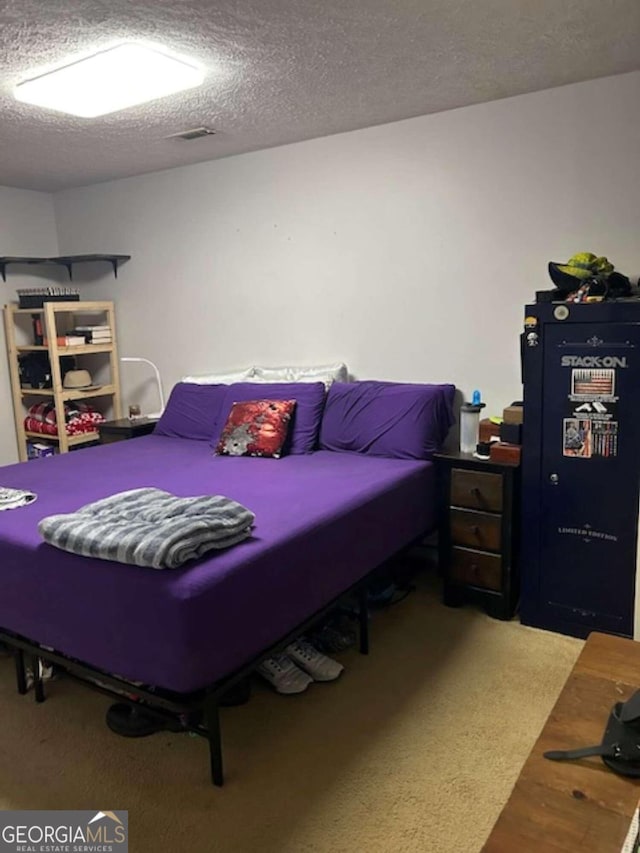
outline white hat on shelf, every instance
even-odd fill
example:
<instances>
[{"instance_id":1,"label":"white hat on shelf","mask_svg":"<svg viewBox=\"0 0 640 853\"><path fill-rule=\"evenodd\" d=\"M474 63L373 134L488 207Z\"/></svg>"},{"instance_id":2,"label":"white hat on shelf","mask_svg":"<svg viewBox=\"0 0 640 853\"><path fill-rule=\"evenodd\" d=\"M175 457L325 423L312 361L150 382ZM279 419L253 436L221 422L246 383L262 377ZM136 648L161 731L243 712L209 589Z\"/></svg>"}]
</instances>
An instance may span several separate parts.
<instances>
[{"instance_id":1,"label":"white hat on shelf","mask_svg":"<svg viewBox=\"0 0 640 853\"><path fill-rule=\"evenodd\" d=\"M84 389L92 386L92 377L88 370L84 369L77 369L73 370L68 370L64 377L63 386L67 389Z\"/></svg>"}]
</instances>

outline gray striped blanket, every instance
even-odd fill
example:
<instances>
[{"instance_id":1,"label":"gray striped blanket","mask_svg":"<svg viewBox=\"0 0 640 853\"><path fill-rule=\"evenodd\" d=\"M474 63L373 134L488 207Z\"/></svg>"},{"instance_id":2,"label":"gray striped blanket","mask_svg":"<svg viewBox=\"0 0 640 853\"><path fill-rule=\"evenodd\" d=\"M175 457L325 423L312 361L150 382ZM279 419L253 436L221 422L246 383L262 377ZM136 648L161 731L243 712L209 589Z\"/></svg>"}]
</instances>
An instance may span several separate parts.
<instances>
[{"instance_id":1,"label":"gray striped blanket","mask_svg":"<svg viewBox=\"0 0 640 853\"><path fill-rule=\"evenodd\" d=\"M252 512L237 502L222 496L178 497L159 489L150 487L125 491L86 505L73 513L49 516L39 521L39 532L47 543L75 554L158 569L176 568L215 549L227 548L249 537L255 517Z\"/></svg>"}]
</instances>

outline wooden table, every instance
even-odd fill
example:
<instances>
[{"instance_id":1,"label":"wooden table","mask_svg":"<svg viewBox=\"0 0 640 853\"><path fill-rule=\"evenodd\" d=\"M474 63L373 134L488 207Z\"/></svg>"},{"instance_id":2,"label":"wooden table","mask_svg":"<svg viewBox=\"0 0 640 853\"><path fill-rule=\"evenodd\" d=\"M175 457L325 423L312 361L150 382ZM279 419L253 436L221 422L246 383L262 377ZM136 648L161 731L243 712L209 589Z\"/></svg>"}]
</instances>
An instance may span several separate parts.
<instances>
[{"instance_id":1,"label":"wooden table","mask_svg":"<svg viewBox=\"0 0 640 853\"><path fill-rule=\"evenodd\" d=\"M640 643L613 636L591 633L546 723L521 772L510 798L483 849L487 853L618 853L621 849L640 795L640 781L618 776L606 768L600 757L594 757L572 762L553 762L543 758L543 752L550 749L569 749L600 743L612 705L618 701L625 701L640 685Z\"/></svg>"}]
</instances>

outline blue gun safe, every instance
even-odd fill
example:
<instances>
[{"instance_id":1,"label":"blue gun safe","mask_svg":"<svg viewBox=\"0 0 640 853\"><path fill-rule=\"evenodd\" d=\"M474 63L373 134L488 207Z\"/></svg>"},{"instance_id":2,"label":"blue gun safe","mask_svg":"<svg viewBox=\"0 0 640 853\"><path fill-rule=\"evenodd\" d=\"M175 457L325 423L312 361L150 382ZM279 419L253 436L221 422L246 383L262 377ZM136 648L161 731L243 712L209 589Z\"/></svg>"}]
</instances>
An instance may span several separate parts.
<instances>
[{"instance_id":1,"label":"blue gun safe","mask_svg":"<svg viewBox=\"0 0 640 853\"><path fill-rule=\"evenodd\" d=\"M640 472L640 302L631 299L593 304L547 303L526 306L522 348L524 408L522 483L521 619L522 623L584 638L594 630L626 636L634 635Z\"/></svg>"}]
</instances>

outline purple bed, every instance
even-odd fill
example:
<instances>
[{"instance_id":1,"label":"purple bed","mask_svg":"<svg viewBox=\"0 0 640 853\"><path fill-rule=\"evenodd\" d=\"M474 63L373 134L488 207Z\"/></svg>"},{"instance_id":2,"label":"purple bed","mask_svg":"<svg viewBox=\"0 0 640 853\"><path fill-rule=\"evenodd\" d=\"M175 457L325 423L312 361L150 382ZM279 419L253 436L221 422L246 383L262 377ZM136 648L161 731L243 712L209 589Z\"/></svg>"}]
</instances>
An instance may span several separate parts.
<instances>
[{"instance_id":1,"label":"purple bed","mask_svg":"<svg viewBox=\"0 0 640 853\"><path fill-rule=\"evenodd\" d=\"M358 589L362 652L367 650L366 577L387 559L434 528L436 517L434 473L430 459L451 426L454 386L372 382L334 383L327 394L322 383L250 384L202 386L181 383L175 387L154 435L0 468L0 485L36 492L35 503L0 513L0 637L15 650L18 690L26 692L24 653L36 662L41 658L64 666L68 673L121 698L135 682L135 694L155 713L201 712L189 729L209 738L212 778L218 786L223 780L218 704L228 687L250 672L259 660L292 639L347 591ZM86 504L126 490L152 486L180 496L222 495L240 503L256 514L251 538L178 569L160 571L67 553L42 541L36 524L46 516L72 512ZM296 400L284 455L278 459L215 456L213 451L231 408L239 400ZM45 697L38 675L33 683L36 702Z\"/></svg>"},{"instance_id":2,"label":"purple bed","mask_svg":"<svg viewBox=\"0 0 640 853\"><path fill-rule=\"evenodd\" d=\"M224 677L293 628L402 547L433 527L433 471L429 462L322 451L273 459L214 457L206 442L152 435L139 439L1 468L2 485L30 489L39 495L35 504L0 514L0 626L124 678L187 693ZM121 490L143 486L156 486L179 495L221 494L241 502L257 515L251 539L182 569L159 571L68 554L42 542L35 525L45 515L76 510L79 506Z\"/></svg>"}]
</instances>

